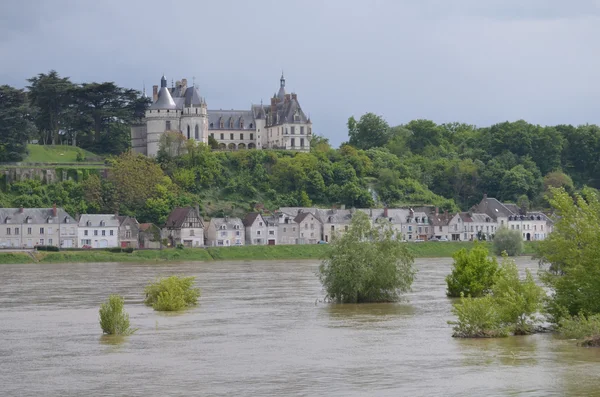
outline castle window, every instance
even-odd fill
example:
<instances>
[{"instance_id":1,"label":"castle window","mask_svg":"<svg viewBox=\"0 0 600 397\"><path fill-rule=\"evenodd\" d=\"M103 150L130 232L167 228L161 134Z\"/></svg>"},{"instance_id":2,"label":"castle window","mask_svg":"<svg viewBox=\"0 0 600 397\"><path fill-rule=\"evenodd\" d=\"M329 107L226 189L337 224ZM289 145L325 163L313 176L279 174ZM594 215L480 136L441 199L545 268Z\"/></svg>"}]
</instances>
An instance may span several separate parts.
<instances>
[{"instance_id":1,"label":"castle window","mask_svg":"<svg viewBox=\"0 0 600 397\"><path fill-rule=\"evenodd\" d=\"M198 108L195 108L195 113L198 114Z\"/></svg>"},{"instance_id":2,"label":"castle window","mask_svg":"<svg viewBox=\"0 0 600 397\"><path fill-rule=\"evenodd\" d=\"M254 138L253 133L250 133L250 140L253 140Z\"/></svg>"},{"instance_id":3,"label":"castle window","mask_svg":"<svg viewBox=\"0 0 600 397\"><path fill-rule=\"evenodd\" d=\"M240 129L243 129L244 127L244 123L243 119L240 118Z\"/></svg>"},{"instance_id":4,"label":"castle window","mask_svg":"<svg viewBox=\"0 0 600 397\"><path fill-rule=\"evenodd\" d=\"M171 129L171 120L170 122L169 120L165 122L165 127L166 131L170 131Z\"/></svg>"},{"instance_id":5,"label":"castle window","mask_svg":"<svg viewBox=\"0 0 600 397\"><path fill-rule=\"evenodd\" d=\"M233 129L234 125L233 119L230 119L229 124L229 128L232 129Z\"/></svg>"},{"instance_id":6,"label":"castle window","mask_svg":"<svg viewBox=\"0 0 600 397\"><path fill-rule=\"evenodd\" d=\"M304 138L301 138L300 141L300 146L303 147L304 147Z\"/></svg>"},{"instance_id":7,"label":"castle window","mask_svg":"<svg viewBox=\"0 0 600 397\"><path fill-rule=\"evenodd\" d=\"M244 134L242 133L240 133L240 140L243 140L244 138Z\"/></svg>"},{"instance_id":8,"label":"castle window","mask_svg":"<svg viewBox=\"0 0 600 397\"><path fill-rule=\"evenodd\" d=\"M199 127L196 123L195 130L195 139L198 140L199 140L200 136L199 135Z\"/></svg>"},{"instance_id":9,"label":"castle window","mask_svg":"<svg viewBox=\"0 0 600 397\"><path fill-rule=\"evenodd\" d=\"M294 135L295 133L295 128L293 125L291 128L291 134Z\"/></svg>"},{"instance_id":10,"label":"castle window","mask_svg":"<svg viewBox=\"0 0 600 397\"><path fill-rule=\"evenodd\" d=\"M302 125L300 128L300 134L304 134L304 128Z\"/></svg>"},{"instance_id":11,"label":"castle window","mask_svg":"<svg viewBox=\"0 0 600 397\"><path fill-rule=\"evenodd\" d=\"M188 124L187 129L187 138L190 139L190 127Z\"/></svg>"},{"instance_id":12,"label":"castle window","mask_svg":"<svg viewBox=\"0 0 600 397\"><path fill-rule=\"evenodd\" d=\"M214 133L212 133L211 132L210 137L214 139Z\"/></svg>"},{"instance_id":13,"label":"castle window","mask_svg":"<svg viewBox=\"0 0 600 397\"><path fill-rule=\"evenodd\" d=\"M295 139L293 138L291 138L291 147L295 147Z\"/></svg>"},{"instance_id":14,"label":"castle window","mask_svg":"<svg viewBox=\"0 0 600 397\"><path fill-rule=\"evenodd\" d=\"M223 140L224 140L224 135L222 132L220 135L220 139Z\"/></svg>"},{"instance_id":15,"label":"castle window","mask_svg":"<svg viewBox=\"0 0 600 397\"><path fill-rule=\"evenodd\" d=\"M234 134L232 133L230 133L230 140L234 140Z\"/></svg>"},{"instance_id":16,"label":"castle window","mask_svg":"<svg viewBox=\"0 0 600 397\"><path fill-rule=\"evenodd\" d=\"M220 128L223 129L224 128L224 124L223 120L220 120Z\"/></svg>"}]
</instances>

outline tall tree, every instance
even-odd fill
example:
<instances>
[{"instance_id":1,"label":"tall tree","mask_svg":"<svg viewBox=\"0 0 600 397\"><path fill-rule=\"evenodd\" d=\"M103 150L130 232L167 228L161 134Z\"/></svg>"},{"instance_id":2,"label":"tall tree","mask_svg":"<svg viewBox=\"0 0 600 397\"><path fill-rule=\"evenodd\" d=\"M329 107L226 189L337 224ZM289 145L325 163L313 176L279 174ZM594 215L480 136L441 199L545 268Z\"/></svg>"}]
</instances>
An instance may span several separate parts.
<instances>
[{"instance_id":1,"label":"tall tree","mask_svg":"<svg viewBox=\"0 0 600 397\"><path fill-rule=\"evenodd\" d=\"M27 80L31 84L28 86L30 103L38 108L36 115L35 122L40 135L40 142L44 144L53 144L58 143L59 137L59 130L67 130L70 126L73 111L72 106L72 92L75 86L68 77L60 77L56 70L52 70L47 74L41 73L37 76L31 78Z\"/></svg>"},{"instance_id":2,"label":"tall tree","mask_svg":"<svg viewBox=\"0 0 600 397\"><path fill-rule=\"evenodd\" d=\"M379 147L383 146L389 141L390 135L390 129L388 123L381 117L372 113L367 113L360 117L360 121L356 121L354 117L350 117L347 124L349 137L349 144L360 149L368 149L374 147Z\"/></svg>"},{"instance_id":3,"label":"tall tree","mask_svg":"<svg viewBox=\"0 0 600 397\"><path fill-rule=\"evenodd\" d=\"M30 110L27 102L26 93L22 90L16 89L6 85L0 86L0 161L20 161L26 156L26 144L29 136L35 133L35 127L30 119Z\"/></svg>"}]
</instances>

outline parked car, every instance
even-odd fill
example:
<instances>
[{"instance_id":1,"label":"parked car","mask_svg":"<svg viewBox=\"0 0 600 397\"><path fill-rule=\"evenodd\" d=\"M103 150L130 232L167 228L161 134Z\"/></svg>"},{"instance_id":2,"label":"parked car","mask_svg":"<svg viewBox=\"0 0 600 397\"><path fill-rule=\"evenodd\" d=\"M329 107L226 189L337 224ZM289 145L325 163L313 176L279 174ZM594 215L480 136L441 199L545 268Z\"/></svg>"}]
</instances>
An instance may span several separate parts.
<instances>
[{"instance_id":1,"label":"parked car","mask_svg":"<svg viewBox=\"0 0 600 397\"><path fill-rule=\"evenodd\" d=\"M317 243L318 244L326 244L328 243L322 240Z\"/></svg>"},{"instance_id":2,"label":"parked car","mask_svg":"<svg viewBox=\"0 0 600 397\"><path fill-rule=\"evenodd\" d=\"M447 237L441 237L439 240L439 241L444 242L445 242L449 241Z\"/></svg>"},{"instance_id":3,"label":"parked car","mask_svg":"<svg viewBox=\"0 0 600 397\"><path fill-rule=\"evenodd\" d=\"M420 239L416 239L413 241L417 243L418 242L423 242L426 240Z\"/></svg>"}]
</instances>

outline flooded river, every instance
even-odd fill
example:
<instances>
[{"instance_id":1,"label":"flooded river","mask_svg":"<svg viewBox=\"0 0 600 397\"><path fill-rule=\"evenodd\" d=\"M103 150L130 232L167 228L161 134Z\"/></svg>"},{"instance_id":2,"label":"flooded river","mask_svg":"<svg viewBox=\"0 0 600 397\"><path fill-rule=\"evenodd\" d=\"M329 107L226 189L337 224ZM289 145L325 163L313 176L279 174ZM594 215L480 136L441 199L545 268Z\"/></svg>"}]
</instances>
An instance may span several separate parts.
<instances>
[{"instance_id":1,"label":"flooded river","mask_svg":"<svg viewBox=\"0 0 600 397\"><path fill-rule=\"evenodd\" d=\"M0 396L336 396L600 396L600 349L577 348L572 341L557 341L550 334L489 340L459 340L451 338L451 302L446 298L444 278L450 268L450 259L419 259L417 279L406 301L398 304L332 305L316 302L324 296L316 276L317 262L222 262L191 264L82 264L0 265ZM202 294L199 306L181 314L159 314L143 305L143 287L156 276L175 274L196 275ZM98 307L111 292L124 295L132 326L140 329L133 335L120 340L102 337L98 322ZM529 266L537 271L536 262L520 258L520 269Z\"/></svg>"}]
</instances>

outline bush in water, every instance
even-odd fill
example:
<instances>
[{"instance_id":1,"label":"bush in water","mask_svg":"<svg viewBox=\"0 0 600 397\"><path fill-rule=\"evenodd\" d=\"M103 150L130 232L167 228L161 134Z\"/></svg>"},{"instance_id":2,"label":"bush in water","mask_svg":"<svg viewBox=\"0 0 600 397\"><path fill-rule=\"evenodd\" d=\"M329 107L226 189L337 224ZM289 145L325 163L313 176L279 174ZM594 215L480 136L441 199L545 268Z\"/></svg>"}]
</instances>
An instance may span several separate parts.
<instances>
[{"instance_id":1,"label":"bush in water","mask_svg":"<svg viewBox=\"0 0 600 397\"><path fill-rule=\"evenodd\" d=\"M341 236L334 238L319 269L320 280L326 291L328 299L339 303L387 302L397 300L400 293L409 291L414 278L413 257L406 245L394 237L394 232L389 221L385 220L372 225L367 215L361 212L356 212L352 219L350 229Z\"/></svg>"},{"instance_id":2,"label":"bush in water","mask_svg":"<svg viewBox=\"0 0 600 397\"><path fill-rule=\"evenodd\" d=\"M103 303L99 310L100 320L100 325L104 334L113 335L129 335L136 331L130 328L129 315L124 310L124 300L121 296L115 295L110 295L107 302Z\"/></svg>"},{"instance_id":3,"label":"bush in water","mask_svg":"<svg viewBox=\"0 0 600 397\"><path fill-rule=\"evenodd\" d=\"M145 304L152 307L158 311L176 311L181 310L187 307L196 305L200 294L200 289L193 288L195 277L188 277L170 276L172 277L158 279L157 281L148 285L145 289L146 297Z\"/></svg>"},{"instance_id":4,"label":"bush in water","mask_svg":"<svg viewBox=\"0 0 600 397\"><path fill-rule=\"evenodd\" d=\"M466 296L477 297L483 296L489 292L493 284L495 275L498 270L498 264L496 258L490 258L486 247L476 243L474 247L469 251L462 249L453 254L454 263L451 274L446 277L447 289L447 295L451 297L459 297L462 293Z\"/></svg>"},{"instance_id":5,"label":"bush in water","mask_svg":"<svg viewBox=\"0 0 600 397\"><path fill-rule=\"evenodd\" d=\"M485 337L502 337L508 335L508 329L501 327L501 320L498 306L495 300L489 295L479 298L466 297L463 295L458 303L453 304L452 313L457 316L457 321L448 322L453 325L454 337L470 338Z\"/></svg>"}]
</instances>

